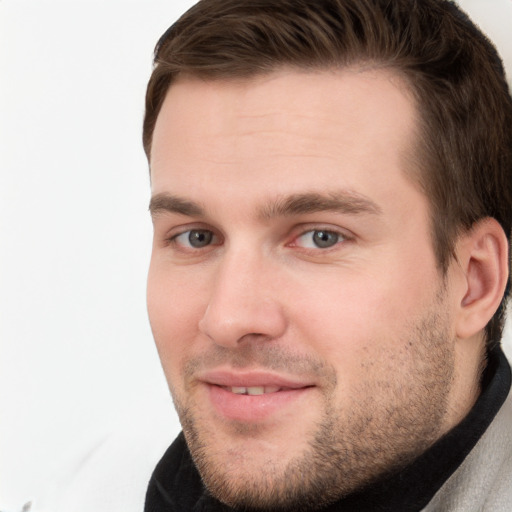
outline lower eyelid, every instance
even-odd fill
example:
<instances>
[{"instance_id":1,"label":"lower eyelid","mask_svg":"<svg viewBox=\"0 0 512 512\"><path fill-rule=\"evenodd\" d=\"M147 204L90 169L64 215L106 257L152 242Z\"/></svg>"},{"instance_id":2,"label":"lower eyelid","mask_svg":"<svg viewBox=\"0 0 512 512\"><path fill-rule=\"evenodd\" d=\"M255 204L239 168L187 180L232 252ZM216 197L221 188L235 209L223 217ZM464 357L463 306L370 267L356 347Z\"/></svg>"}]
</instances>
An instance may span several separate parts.
<instances>
[{"instance_id":1,"label":"lower eyelid","mask_svg":"<svg viewBox=\"0 0 512 512\"><path fill-rule=\"evenodd\" d=\"M348 234L335 229L325 227L316 227L311 229L301 230L290 242L286 244L290 247L296 247L308 250L327 252L329 249L333 249L342 243L350 241L353 238ZM185 250L198 251L216 246L221 245L222 241L220 236L211 229L200 227L192 227L188 229L170 234L164 235L161 242L166 246L175 245ZM325 247L304 247L299 240L307 235L312 236L316 232L323 232L330 233L339 237L331 246ZM212 233L212 238L209 244L202 247L194 247L185 242L179 242L179 237L185 236L194 231L208 231Z\"/></svg>"},{"instance_id":2,"label":"lower eyelid","mask_svg":"<svg viewBox=\"0 0 512 512\"><path fill-rule=\"evenodd\" d=\"M350 238L345 234L333 229L315 228L304 231L293 239L292 245L301 247L298 242L301 238L308 235L312 237L315 232L320 232L329 233L339 237L331 246L323 248L321 247L303 247L306 249L317 250L327 250L333 248L343 242L347 241Z\"/></svg>"},{"instance_id":3,"label":"lower eyelid","mask_svg":"<svg viewBox=\"0 0 512 512\"><path fill-rule=\"evenodd\" d=\"M220 245L221 241L219 236L213 230L205 228L199 227L197 228L191 228L171 235L166 237L165 240L166 245L174 245L183 249L183 250L196 251L205 250L212 247ZM190 236L190 233L196 231L202 231L211 233L212 237L210 242L206 245L202 247L195 247L191 246L188 242L180 242L178 239L183 236Z\"/></svg>"}]
</instances>

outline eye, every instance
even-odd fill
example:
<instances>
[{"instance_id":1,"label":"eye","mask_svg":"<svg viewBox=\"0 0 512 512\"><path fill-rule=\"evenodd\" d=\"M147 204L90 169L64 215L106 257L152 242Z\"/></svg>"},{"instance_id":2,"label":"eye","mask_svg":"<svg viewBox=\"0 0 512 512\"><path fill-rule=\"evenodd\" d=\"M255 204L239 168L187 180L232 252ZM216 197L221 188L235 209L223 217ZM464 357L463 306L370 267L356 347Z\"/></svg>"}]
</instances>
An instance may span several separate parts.
<instances>
[{"instance_id":1,"label":"eye","mask_svg":"<svg viewBox=\"0 0 512 512\"><path fill-rule=\"evenodd\" d=\"M320 229L321 230L310 230L297 237L296 244L303 248L312 249L326 249L331 247L346 239L343 235L338 232Z\"/></svg>"},{"instance_id":2,"label":"eye","mask_svg":"<svg viewBox=\"0 0 512 512\"><path fill-rule=\"evenodd\" d=\"M208 246L216 242L216 237L212 231L203 229L193 229L184 232L173 237L172 240L175 243L183 247L196 249L200 249Z\"/></svg>"}]
</instances>

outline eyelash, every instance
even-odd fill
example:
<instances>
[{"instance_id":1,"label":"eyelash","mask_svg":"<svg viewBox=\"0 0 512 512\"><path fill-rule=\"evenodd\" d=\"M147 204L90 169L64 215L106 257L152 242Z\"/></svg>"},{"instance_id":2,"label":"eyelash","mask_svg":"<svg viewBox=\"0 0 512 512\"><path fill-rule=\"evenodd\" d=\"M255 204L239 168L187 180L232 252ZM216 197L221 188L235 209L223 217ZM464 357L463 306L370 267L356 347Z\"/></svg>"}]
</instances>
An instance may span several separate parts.
<instances>
[{"instance_id":1,"label":"eyelash","mask_svg":"<svg viewBox=\"0 0 512 512\"><path fill-rule=\"evenodd\" d=\"M349 240L349 238L346 234L334 229L316 227L313 229L309 229L296 236L291 244L287 246L296 247L301 247L297 242L300 239L304 239L308 236L312 237L311 244L315 244L314 238L316 233L320 237L324 236L330 237L334 236L335 241L327 240L327 244L332 241L332 245L321 247L317 244L322 242L322 239L316 241L316 247L302 247L304 250L308 250L315 251L319 250L323 252L326 252L333 249L341 243Z\"/></svg>"},{"instance_id":2,"label":"eyelash","mask_svg":"<svg viewBox=\"0 0 512 512\"><path fill-rule=\"evenodd\" d=\"M310 227L303 226L299 229L293 230L299 234L293 236L292 241L287 243L285 247L295 247L305 252L326 253L337 249L340 244L351 241L352 237L343 232L339 229L329 227L315 226ZM222 244L222 238L212 230L205 227L193 227L175 234L166 239L166 245L172 245L178 250L183 252L196 253L202 252ZM332 244L325 247L304 247L299 244L298 241L308 236L313 237L315 233L326 235L329 237L336 237ZM211 237L203 247L193 247L186 244L190 241L190 237L192 233L198 234L197 241L202 242L200 235L206 235ZM183 237L188 235L188 240L184 243L179 241L180 237Z\"/></svg>"},{"instance_id":3,"label":"eyelash","mask_svg":"<svg viewBox=\"0 0 512 512\"><path fill-rule=\"evenodd\" d=\"M181 246L184 250L195 251L202 248L186 247L179 243L178 239L183 236L188 234L189 241L192 233L202 234L207 236L211 235L211 239L218 237L212 230L198 227L189 229L176 234L167 239L167 242L176 246ZM209 247L213 244L207 243L209 244L203 247ZM201 242L201 239L198 237L195 239ZM221 245L217 243L212 245Z\"/></svg>"}]
</instances>

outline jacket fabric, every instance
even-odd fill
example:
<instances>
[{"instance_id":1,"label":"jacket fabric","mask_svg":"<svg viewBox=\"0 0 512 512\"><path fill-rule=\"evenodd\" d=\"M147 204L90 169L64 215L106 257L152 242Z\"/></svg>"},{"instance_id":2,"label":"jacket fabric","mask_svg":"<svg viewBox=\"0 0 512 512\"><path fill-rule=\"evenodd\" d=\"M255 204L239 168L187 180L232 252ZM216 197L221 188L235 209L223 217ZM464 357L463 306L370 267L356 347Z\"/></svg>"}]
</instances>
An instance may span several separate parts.
<instances>
[{"instance_id":1,"label":"jacket fabric","mask_svg":"<svg viewBox=\"0 0 512 512\"><path fill-rule=\"evenodd\" d=\"M343 512L348 511L369 512L510 512L512 508L512 395L508 397L511 384L511 372L509 364L501 349L497 348L489 354L487 367L484 373L481 394L475 405L463 421L449 432L409 466L394 474L323 509L322 512ZM166 452L154 470L147 491L144 512L233 512L231 508L224 505L211 496L205 488L188 449L182 432Z\"/></svg>"}]
</instances>

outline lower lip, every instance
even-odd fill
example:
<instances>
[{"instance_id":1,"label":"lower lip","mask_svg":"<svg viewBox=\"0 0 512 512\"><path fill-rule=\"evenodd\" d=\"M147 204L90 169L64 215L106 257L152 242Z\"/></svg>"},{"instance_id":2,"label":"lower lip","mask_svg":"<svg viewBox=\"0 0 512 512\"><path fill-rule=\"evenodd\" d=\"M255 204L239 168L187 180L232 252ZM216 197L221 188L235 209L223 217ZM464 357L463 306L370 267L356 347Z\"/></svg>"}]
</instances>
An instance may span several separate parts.
<instances>
[{"instance_id":1,"label":"lower lip","mask_svg":"<svg viewBox=\"0 0 512 512\"><path fill-rule=\"evenodd\" d=\"M255 395L235 394L222 387L214 385L208 385L210 400L217 412L223 417L227 419L245 422L257 422L268 418L276 414L303 396L310 388L308 387L304 388L292 389L259 395Z\"/></svg>"}]
</instances>

